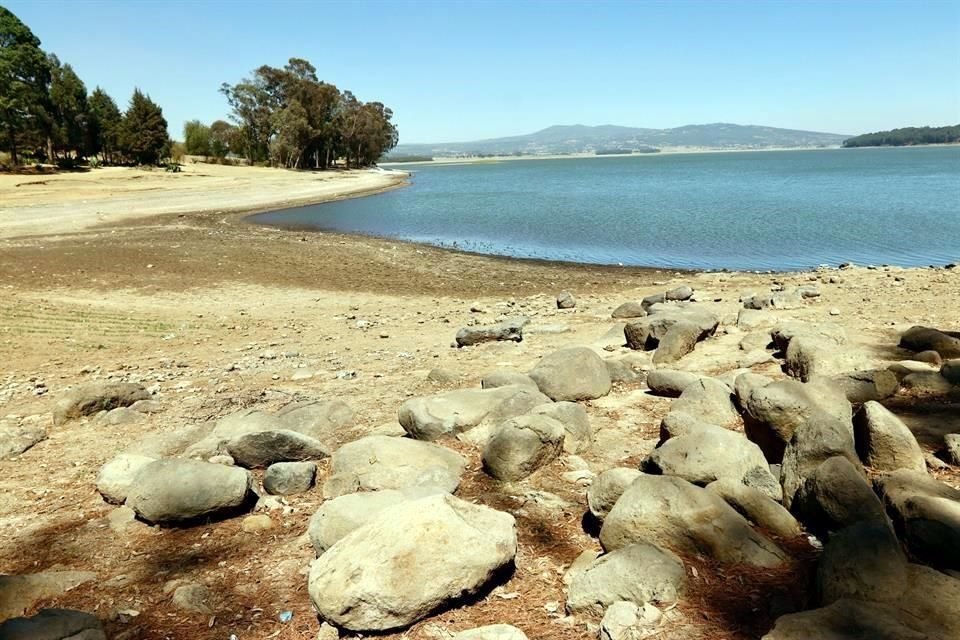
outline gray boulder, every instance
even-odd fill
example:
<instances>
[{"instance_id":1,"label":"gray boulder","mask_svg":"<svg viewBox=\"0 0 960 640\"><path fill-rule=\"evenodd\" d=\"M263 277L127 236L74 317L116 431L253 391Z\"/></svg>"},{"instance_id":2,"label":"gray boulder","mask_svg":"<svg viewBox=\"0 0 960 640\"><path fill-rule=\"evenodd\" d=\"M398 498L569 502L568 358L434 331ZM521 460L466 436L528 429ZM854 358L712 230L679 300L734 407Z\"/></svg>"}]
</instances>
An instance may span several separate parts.
<instances>
[{"instance_id":1,"label":"gray boulder","mask_svg":"<svg viewBox=\"0 0 960 640\"><path fill-rule=\"evenodd\" d=\"M802 528L793 515L777 502L770 498L768 494L758 489L747 486L738 481L726 479L713 482L705 487L718 495L739 513L759 527L780 537L788 539L799 537L803 532Z\"/></svg>"},{"instance_id":2,"label":"gray boulder","mask_svg":"<svg viewBox=\"0 0 960 640\"><path fill-rule=\"evenodd\" d=\"M868 521L854 524L833 534L825 545L818 562L816 578L817 593L822 603L827 604L843 598L854 598L869 601L881 601L896 598L897 594L902 593L907 580L908 562L895 535L889 527L881 523Z\"/></svg>"},{"instance_id":3,"label":"gray boulder","mask_svg":"<svg viewBox=\"0 0 960 640\"><path fill-rule=\"evenodd\" d=\"M676 362L686 355L692 352L700 338L701 334L699 326L691 322L682 320L673 324L667 331L659 342L653 357L653 364L658 365Z\"/></svg>"},{"instance_id":4,"label":"gray boulder","mask_svg":"<svg viewBox=\"0 0 960 640\"><path fill-rule=\"evenodd\" d=\"M888 522L882 505L866 479L861 469L854 466L846 457L836 456L826 460L811 474L801 491L799 509L806 524L813 530L821 533L835 531L859 522L874 522L884 525Z\"/></svg>"},{"instance_id":5,"label":"gray boulder","mask_svg":"<svg viewBox=\"0 0 960 640\"><path fill-rule=\"evenodd\" d=\"M336 451L331 458L331 475L324 486L324 496L330 498L359 491L375 491L387 489L401 489L418 486L433 486L452 493L457 487L465 467L465 460L454 451L432 443L380 435L372 435L347 444Z\"/></svg>"},{"instance_id":6,"label":"gray boulder","mask_svg":"<svg viewBox=\"0 0 960 640\"><path fill-rule=\"evenodd\" d=\"M909 428L895 415L878 402L868 400L853 417L855 438L858 453L863 462L877 471L895 471L899 469L910 469L923 472L926 468L923 451Z\"/></svg>"},{"instance_id":7,"label":"gray boulder","mask_svg":"<svg viewBox=\"0 0 960 640\"><path fill-rule=\"evenodd\" d=\"M84 612L66 609L42 609L33 616L12 618L0 624L0 639L5 640L108 640L100 620L92 615Z\"/></svg>"},{"instance_id":8,"label":"gray boulder","mask_svg":"<svg viewBox=\"0 0 960 640\"><path fill-rule=\"evenodd\" d=\"M783 496L778 480L770 474L768 465L760 448L741 434L718 426L687 435L669 439L650 454L645 466L648 472L677 476L694 484L705 485L720 479L728 479L746 484L750 484L773 499L778 500Z\"/></svg>"},{"instance_id":9,"label":"gray boulder","mask_svg":"<svg viewBox=\"0 0 960 640\"><path fill-rule=\"evenodd\" d=\"M921 472L910 470L900 470L879 479L875 483L889 514L892 518L897 531L911 555L938 568L960 570L960 491Z\"/></svg>"},{"instance_id":10,"label":"gray boulder","mask_svg":"<svg viewBox=\"0 0 960 640\"><path fill-rule=\"evenodd\" d=\"M282 423L284 429L297 432L324 442L330 441L352 425L354 420L354 413L351 407L342 400L299 402L288 404L274 414Z\"/></svg>"},{"instance_id":11,"label":"gray boulder","mask_svg":"<svg viewBox=\"0 0 960 640\"><path fill-rule=\"evenodd\" d=\"M625 601L640 605L650 602L663 603L675 603L683 591L686 583L686 572L680 559L672 553L650 544L639 543L629 545L601 556L582 572L574 576L569 587L567 599L567 610L574 614L584 612L599 615L610 605L619 601Z\"/></svg>"},{"instance_id":12,"label":"gray boulder","mask_svg":"<svg viewBox=\"0 0 960 640\"><path fill-rule=\"evenodd\" d=\"M564 291L557 295L556 300L556 305L558 309L571 309L576 307L576 301L574 297L570 292Z\"/></svg>"},{"instance_id":13,"label":"gray boulder","mask_svg":"<svg viewBox=\"0 0 960 640\"><path fill-rule=\"evenodd\" d=\"M656 369L648 373L646 382L651 392L656 395L668 397L677 397L681 395L685 389L698 381L703 377L699 374L682 371L667 369Z\"/></svg>"},{"instance_id":14,"label":"gray boulder","mask_svg":"<svg viewBox=\"0 0 960 640\"><path fill-rule=\"evenodd\" d=\"M934 328L919 326L915 326L902 333L899 345L906 349L917 352L930 351L936 351L943 359L960 358L960 335L956 332L945 332Z\"/></svg>"},{"instance_id":15,"label":"gray boulder","mask_svg":"<svg viewBox=\"0 0 960 640\"><path fill-rule=\"evenodd\" d=\"M610 605L604 613L600 626L600 640L642 640L649 637L662 618L661 611L649 603L638 605L631 602L619 601Z\"/></svg>"},{"instance_id":16,"label":"gray boulder","mask_svg":"<svg viewBox=\"0 0 960 640\"><path fill-rule=\"evenodd\" d=\"M279 430L277 431L263 431L245 434L229 440L225 446L226 450L234 459L238 465L249 468L263 468L278 462L300 461L320 459L330 456L327 447L314 438L290 430Z\"/></svg>"},{"instance_id":17,"label":"gray boulder","mask_svg":"<svg viewBox=\"0 0 960 640\"><path fill-rule=\"evenodd\" d=\"M648 314L642 304L637 302L625 302L617 307L610 316L614 319L623 319L644 317Z\"/></svg>"},{"instance_id":18,"label":"gray boulder","mask_svg":"<svg viewBox=\"0 0 960 640\"><path fill-rule=\"evenodd\" d=\"M887 606L853 599L841 599L825 607L786 615L778 618L773 629L763 636L762 640L932 640L931 636L919 630L901 615Z\"/></svg>"},{"instance_id":19,"label":"gray boulder","mask_svg":"<svg viewBox=\"0 0 960 640\"><path fill-rule=\"evenodd\" d=\"M421 398L414 398L403 403L398 412L399 423L408 434L417 439L432 440L445 435L456 435L473 429L485 422L496 424L502 421L525 413L534 407L551 401L534 387L521 385L510 385L487 389L463 389Z\"/></svg>"},{"instance_id":20,"label":"gray boulder","mask_svg":"<svg viewBox=\"0 0 960 640\"><path fill-rule=\"evenodd\" d=\"M138 401L147 399L151 396L142 385L131 383L107 382L96 382L82 385L69 391L56 403L53 414L53 421L55 425L60 425L71 419L93 414L103 411L108 411L117 407L127 407Z\"/></svg>"},{"instance_id":21,"label":"gray boulder","mask_svg":"<svg viewBox=\"0 0 960 640\"><path fill-rule=\"evenodd\" d=\"M595 399L606 395L610 392L611 384L609 373L604 362L597 353L586 347L572 347L553 352L543 357L529 374L544 394L555 401L574 401Z\"/></svg>"},{"instance_id":22,"label":"gray boulder","mask_svg":"<svg viewBox=\"0 0 960 640\"><path fill-rule=\"evenodd\" d=\"M527 477L540 468L556 459L562 451L565 432L563 424L548 416L540 414L531 414L506 421L498 427L484 449L482 454L484 469L493 477L502 481L515 481Z\"/></svg>"},{"instance_id":23,"label":"gray boulder","mask_svg":"<svg viewBox=\"0 0 960 640\"><path fill-rule=\"evenodd\" d=\"M660 426L660 444L664 443L672 438L696 434L714 429L724 429L724 428L706 421L697 416L694 416L682 411L671 410L662 420Z\"/></svg>"},{"instance_id":24,"label":"gray boulder","mask_svg":"<svg viewBox=\"0 0 960 640\"><path fill-rule=\"evenodd\" d=\"M461 328L456 335L455 340L458 347L471 346L487 342L504 341L521 342L523 338L523 327L529 323L529 319L524 317L505 320L497 324L486 326L474 326Z\"/></svg>"},{"instance_id":25,"label":"gray boulder","mask_svg":"<svg viewBox=\"0 0 960 640\"><path fill-rule=\"evenodd\" d=\"M960 466L960 434L948 434L944 436L944 445L945 443L947 457L951 464L955 466Z\"/></svg>"},{"instance_id":26,"label":"gray boulder","mask_svg":"<svg viewBox=\"0 0 960 640\"><path fill-rule=\"evenodd\" d=\"M817 380L810 383L803 383L793 380L780 380L752 390L743 403L745 430L748 437L759 445L770 462L779 462L782 458L784 450L797 428L815 419L820 420L831 419L850 423L852 416L852 409L844 394L838 390Z\"/></svg>"},{"instance_id":27,"label":"gray boulder","mask_svg":"<svg viewBox=\"0 0 960 640\"><path fill-rule=\"evenodd\" d=\"M481 388L485 390L492 389L514 385L537 388L536 382L526 374L518 371L503 369L499 369L485 375L481 380Z\"/></svg>"},{"instance_id":28,"label":"gray boulder","mask_svg":"<svg viewBox=\"0 0 960 640\"><path fill-rule=\"evenodd\" d=\"M476 592L494 579L499 571L513 563L517 548L516 525L511 515L445 495L436 495L392 507L381 512L370 521L337 542L312 565L307 589L320 616L332 624L356 632L384 631L409 626L453 600Z\"/></svg>"},{"instance_id":29,"label":"gray boulder","mask_svg":"<svg viewBox=\"0 0 960 640\"><path fill-rule=\"evenodd\" d=\"M629 486L605 519L600 534L600 540L605 550L612 551L635 543L644 542L664 547L678 553L701 553L723 562L740 563L763 567L781 566L787 559L786 554L767 538L751 528L748 522L719 496L677 477L642 475Z\"/></svg>"},{"instance_id":30,"label":"gray boulder","mask_svg":"<svg viewBox=\"0 0 960 640\"><path fill-rule=\"evenodd\" d=\"M129 490L140 470L157 458L132 454L120 454L102 466L96 480L96 487L106 502L113 504L123 504L127 498Z\"/></svg>"},{"instance_id":31,"label":"gray boulder","mask_svg":"<svg viewBox=\"0 0 960 640\"><path fill-rule=\"evenodd\" d=\"M666 301L686 301L693 297L694 291L689 285L681 285L665 292L664 297Z\"/></svg>"},{"instance_id":32,"label":"gray boulder","mask_svg":"<svg viewBox=\"0 0 960 640\"><path fill-rule=\"evenodd\" d=\"M428 486L407 488L403 490L388 490L363 492L344 495L325 501L311 518L308 527L308 535L318 557L338 541L353 531L369 522L380 512L403 503L432 495L446 493L440 489Z\"/></svg>"},{"instance_id":33,"label":"gray boulder","mask_svg":"<svg viewBox=\"0 0 960 640\"><path fill-rule=\"evenodd\" d=\"M626 324L624 330L627 346L637 350L651 350L656 349L667 334L677 323L681 323L695 325L698 329L697 342L713 335L720 322L717 317L707 312L683 308L675 309L659 309L647 308L650 315ZM683 330L684 334L690 328L686 327Z\"/></svg>"},{"instance_id":34,"label":"gray boulder","mask_svg":"<svg viewBox=\"0 0 960 640\"><path fill-rule=\"evenodd\" d=\"M583 406L574 402L562 401L554 403L544 404L533 408L529 413L550 417L562 424L565 431L563 442L563 451L567 453L580 453L590 448L592 443L593 432L587 412Z\"/></svg>"},{"instance_id":35,"label":"gray boulder","mask_svg":"<svg viewBox=\"0 0 960 640\"><path fill-rule=\"evenodd\" d=\"M731 426L737 424L740 419L740 415L733 403L730 387L719 381L710 378L703 377L685 388L679 397L671 405L670 410L684 413L710 423L723 426Z\"/></svg>"},{"instance_id":36,"label":"gray boulder","mask_svg":"<svg viewBox=\"0 0 960 640\"><path fill-rule=\"evenodd\" d=\"M843 390L849 402L856 404L860 404L870 401L882 400L893 396L899 388L900 383L896 375L890 371L885 369L875 370L857 371L834 377L833 381Z\"/></svg>"},{"instance_id":37,"label":"gray boulder","mask_svg":"<svg viewBox=\"0 0 960 640\"><path fill-rule=\"evenodd\" d=\"M946 395L955 391L956 387L952 384L937 371L923 372L911 373L905 376L901 380L901 385L915 395Z\"/></svg>"},{"instance_id":38,"label":"gray boulder","mask_svg":"<svg viewBox=\"0 0 960 640\"><path fill-rule=\"evenodd\" d=\"M228 442L242 435L266 431L280 431L286 428L283 420L272 414L253 409L245 409L221 417L206 436L188 447L184 453L185 457L207 459L215 455L225 452L225 447Z\"/></svg>"},{"instance_id":39,"label":"gray boulder","mask_svg":"<svg viewBox=\"0 0 960 640\"><path fill-rule=\"evenodd\" d=\"M140 518L150 523L180 523L202 518L214 518L234 512L245 506L251 496L251 476L247 471L239 468L186 459L163 459L146 464L137 474L128 492L126 503Z\"/></svg>"},{"instance_id":40,"label":"gray boulder","mask_svg":"<svg viewBox=\"0 0 960 640\"><path fill-rule=\"evenodd\" d=\"M263 485L266 492L273 495L291 495L305 492L314 486L318 466L313 462L279 462L269 466L264 473Z\"/></svg>"},{"instance_id":41,"label":"gray boulder","mask_svg":"<svg viewBox=\"0 0 960 640\"><path fill-rule=\"evenodd\" d=\"M618 500L634 480L643 475L639 470L625 467L616 467L603 472L593 480L587 491L587 501L590 512L599 522L603 521Z\"/></svg>"},{"instance_id":42,"label":"gray boulder","mask_svg":"<svg viewBox=\"0 0 960 640\"><path fill-rule=\"evenodd\" d=\"M822 463L836 456L843 456L854 465L859 467L860 463L855 450L852 426L849 421L842 420L823 412L818 416L814 416L794 432L784 451L781 472L781 480L784 496L784 505L790 510L797 494Z\"/></svg>"},{"instance_id":43,"label":"gray boulder","mask_svg":"<svg viewBox=\"0 0 960 640\"><path fill-rule=\"evenodd\" d=\"M42 427L34 425L23 425L15 426L11 425L0 428L0 461L20 455L47 438L47 433Z\"/></svg>"}]
</instances>

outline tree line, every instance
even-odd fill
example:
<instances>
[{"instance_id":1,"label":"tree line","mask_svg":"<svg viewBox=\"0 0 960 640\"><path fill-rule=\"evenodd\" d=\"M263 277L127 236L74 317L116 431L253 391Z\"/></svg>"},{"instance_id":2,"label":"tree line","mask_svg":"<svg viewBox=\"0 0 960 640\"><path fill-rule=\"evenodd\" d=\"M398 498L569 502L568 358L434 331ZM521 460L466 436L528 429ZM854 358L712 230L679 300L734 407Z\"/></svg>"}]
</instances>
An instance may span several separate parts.
<instances>
[{"instance_id":1,"label":"tree line","mask_svg":"<svg viewBox=\"0 0 960 640\"><path fill-rule=\"evenodd\" d=\"M865 134L848 139L843 142L843 147L888 146L902 146L928 144L960 143L960 124L956 125L940 127L910 127Z\"/></svg>"},{"instance_id":2,"label":"tree line","mask_svg":"<svg viewBox=\"0 0 960 640\"><path fill-rule=\"evenodd\" d=\"M18 165L22 159L66 165L96 157L108 162L155 163L168 153L170 142L162 109L138 89L134 91L126 110L122 113L113 98L97 86L91 94L72 67L40 48L41 41L11 12L0 5L0 149L9 152L13 165Z\"/></svg>"},{"instance_id":3,"label":"tree line","mask_svg":"<svg viewBox=\"0 0 960 640\"><path fill-rule=\"evenodd\" d=\"M89 158L112 164L155 164L171 156L178 157L181 152L216 159L243 158L250 163L292 168L327 169L342 161L348 168L372 165L397 144L399 138L392 111L380 102L362 102L352 93L320 80L313 65L304 59L292 58L282 69L263 65L235 85L224 83L220 89L231 109L229 120L218 120L208 125L196 120L185 123L183 146L170 140L162 108L136 88L124 112L100 86L90 92L71 66L41 49L41 41L11 12L0 5L0 150L8 152L14 166L26 161L71 165Z\"/></svg>"}]
</instances>

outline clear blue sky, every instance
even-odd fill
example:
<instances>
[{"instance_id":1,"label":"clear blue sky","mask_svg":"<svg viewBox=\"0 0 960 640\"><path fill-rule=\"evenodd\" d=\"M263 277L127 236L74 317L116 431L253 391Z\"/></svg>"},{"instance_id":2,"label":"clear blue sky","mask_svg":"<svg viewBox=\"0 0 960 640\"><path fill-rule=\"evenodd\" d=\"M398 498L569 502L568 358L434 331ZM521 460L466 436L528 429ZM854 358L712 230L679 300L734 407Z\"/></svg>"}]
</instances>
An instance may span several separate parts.
<instances>
[{"instance_id":1,"label":"clear blue sky","mask_svg":"<svg viewBox=\"0 0 960 640\"><path fill-rule=\"evenodd\" d=\"M90 90L99 83L124 107L135 85L162 105L173 135L179 137L184 121L195 117L208 122L227 115L227 104L217 90L222 81L235 82L261 64L280 66L291 56L311 59L322 79L352 91L364 100L380 100L393 109L403 143L450 141L526 133L554 124L615 124L658 128L719 121L851 133L914 125L960 123L960 0L796 2L532 2L447 2L139 1L0 0L32 28L47 49L73 65Z\"/></svg>"}]
</instances>

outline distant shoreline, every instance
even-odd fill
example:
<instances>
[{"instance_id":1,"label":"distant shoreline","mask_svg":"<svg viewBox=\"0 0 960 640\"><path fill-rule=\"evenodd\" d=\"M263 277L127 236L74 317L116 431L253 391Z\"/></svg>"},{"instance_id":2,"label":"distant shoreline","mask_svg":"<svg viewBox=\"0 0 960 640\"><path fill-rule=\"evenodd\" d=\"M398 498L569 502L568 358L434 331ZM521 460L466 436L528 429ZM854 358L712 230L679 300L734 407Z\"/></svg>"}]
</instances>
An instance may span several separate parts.
<instances>
[{"instance_id":1,"label":"distant shoreline","mask_svg":"<svg viewBox=\"0 0 960 640\"><path fill-rule=\"evenodd\" d=\"M472 164L486 162L534 160L591 159L635 157L656 157L670 155L686 155L724 153L767 152L786 151L819 151L844 149L840 146L829 146L825 147L771 147L756 149L734 149L687 147L678 147L662 149L658 152L613 154L579 153L563 154L487 156L445 157L435 158L431 160L380 162L379 166L448 165L457 164Z\"/></svg>"}]
</instances>

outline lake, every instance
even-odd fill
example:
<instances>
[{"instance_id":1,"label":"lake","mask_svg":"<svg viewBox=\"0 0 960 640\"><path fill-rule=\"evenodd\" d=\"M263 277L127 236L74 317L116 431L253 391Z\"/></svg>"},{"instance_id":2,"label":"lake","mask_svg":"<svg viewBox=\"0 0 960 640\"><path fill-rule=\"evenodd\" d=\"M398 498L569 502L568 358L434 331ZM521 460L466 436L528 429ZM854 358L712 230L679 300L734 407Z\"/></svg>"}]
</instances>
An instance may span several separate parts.
<instances>
[{"instance_id":1,"label":"lake","mask_svg":"<svg viewBox=\"0 0 960 640\"><path fill-rule=\"evenodd\" d=\"M942 264L960 259L960 146L947 147L848 149L654 155L415 166L412 186L374 196L260 214L250 220L263 224L290 225L394 238L490 254L591 263L700 269L794 270L844 262L914 266Z\"/></svg>"}]
</instances>

